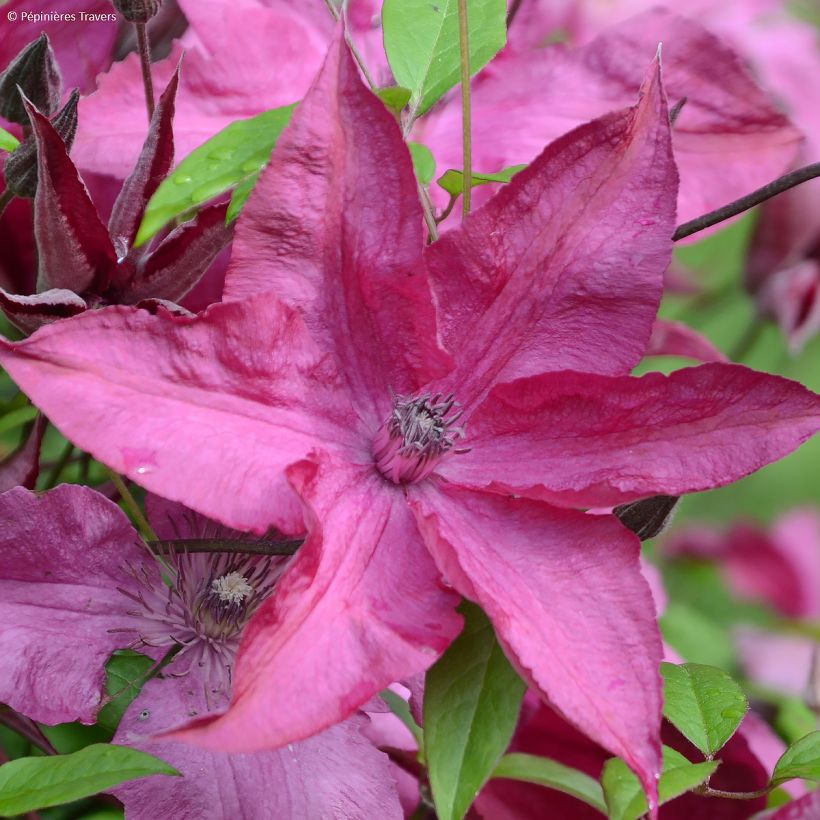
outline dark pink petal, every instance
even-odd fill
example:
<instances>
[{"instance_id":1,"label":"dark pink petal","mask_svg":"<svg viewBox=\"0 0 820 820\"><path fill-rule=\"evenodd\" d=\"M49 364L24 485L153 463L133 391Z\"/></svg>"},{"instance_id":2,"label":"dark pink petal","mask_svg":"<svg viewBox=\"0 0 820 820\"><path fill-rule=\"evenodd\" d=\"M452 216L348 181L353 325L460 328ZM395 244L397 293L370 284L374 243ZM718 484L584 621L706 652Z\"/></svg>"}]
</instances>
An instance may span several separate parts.
<instances>
[{"instance_id":1,"label":"dark pink petal","mask_svg":"<svg viewBox=\"0 0 820 820\"><path fill-rule=\"evenodd\" d=\"M299 316L270 297L239 303L214 305L200 320L173 317L163 310L157 316L121 306L92 312L44 328L16 346L0 341L0 361L12 377L68 438L103 462L152 491L237 528L265 532L272 523L289 532L303 530L300 508L282 473L285 466L304 457L318 441L331 451L358 448L357 421L333 363L315 349Z\"/></svg>"},{"instance_id":2,"label":"dark pink petal","mask_svg":"<svg viewBox=\"0 0 820 820\"><path fill-rule=\"evenodd\" d=\"M759 816L759 820L816 820L820 815L820 788L809 792L800 798L792 802Z\"/></svg>"},{"instance_id":3,"label":"dark pink petal","mask_svg":"<svg viewBox=\"0 0 820 820\"><path fill-rule=\"evenodd\" d=\"M379 424L389 408L391 386L397 393L411 393L449 368L449 360L437 343L434 307L422 264L422 216L412 164L397 123L380 100L367 90L341 36L337 36L315 85L293 116L240 219L225 288L226 298L240 298L269 289L304 313L308 325L321 348L337 352L343 371L362 402L371 406Z\"/></svg>"},{"instance_id":4,"label":"dark pink petal","mask_svg":"<svg viewBox=\"0 0 820 820\"><path fill-rule=\"evenodd\" d=\"M227 247L233 237L233 226L225 225L226 203L203 208L194 220L178 227L168 235L159 247L141 262L134 281L123 291L120 301L134 305L147 298L162 299L177 303L198 283L219 253Z\"/></svg>"},{"instance_id":5,"label":"dark pink petal","mask_svg":"<svg viewBox=\"0 0 820 820\"><path fill-rule=\"evenodd\" d=\"M157 103L147 136L135 168L123 185L114 205L108 227L118 257L125 257L130 250L148 201L172 168L174 156L173 121L181 66L179 64L167 87Z\"/></svg>"},{"instance_id":6,"label":"dark pink petal","mask_svg":"<svg viewBox=\"0 0 820 820\"><path fill-rule=\"evenodd\" d=\"M639 540L610 516L596 516L553 508L540 502L471 491L442 483L438 488L422 484L412 487L413 506L425 541L445 578L467 597L479 603L492 620L498 636L524 678L585 735L626 760L638 775L650 795L656 795L660 756L661 684L658 670L662 649L651 592L639 566Z\"/></svg>"},{"instance_id":7,"label":"dark pink petal","mask_svg":"<svg viewBox=\"0 0 820 820\"><path fill-rule=\"evenodd\" d=\"M338 464L305 462L290 468L290 478L306 505L310 535L274 591L248 625L237 658L232 706L224 715L201 721L173 736L211 748L244 751L275 747L311 735L343 719L392 682L427 669L460 631L461 619L454 610L459 597L440 586L439 575L420 538L400 488L390 486L369 469L350 469Z\"/></svg>"},{"instance_id":8,"label":"dark pink petal","mask_svg":"<svg viewBox=\"0 0 820 820\"><path fill-rule=\"evenodd\" d=\"M35 235L39 254L37 290L66 289L81 293L93 287L102 288L108 283L116 261L111 240L68 153L62 140L47 118L26 103L37 146L38 160L38 184L34 204Z\"/></svg>"},{"instance_id":9,"label":"dark pink petal","mask_svg":"<svg viewBox=\"0 0 820 820\"><path fill-rule=\"evenodd\" d=\"M4 493L18 486L33 489L39 472L39 461L42 438L47 425L47 420L39 413L23 442L15 451L0 462L0 493Z\"/></svg>"},{"instance_id":10,"label":"dark pink petal","mask_svg":"<svg viewBox=\"0 0 820 820\"><path fill-rule=\"evenodd\" d=\"M496 380L567 368L610 374L625 374L644 354L659 302L665 270L671 258L671 235L675 222L676 171L672 160L668 119L657 59L650 68L638 105L584 125L551 144L531 166L520 173L461 228L450 232L428 248L427 258L441 313L441 327L447 348L460 353L460 367L455 381L458 399L467 405Z\"/></svg>"},{"instance_id":11,"label":"dark pink petal","mask_svg":"<svg viewBox=\"0 0 820 820\"><path fill-rule=\"evenodd\" d=\"M40 496L19 488L0 495L0 616L0 653L4 659L0 676L0 700L31 718L50 724L74 721L92 723L100 703L105 676L103 668L112 651L128 645L135 636L110 630L134 628L141 619L128 614L135 604L117 588L131 590L138 586L128 573L128 562L156 574L154 561L148 560L128 519L115 504L87 487L63 485Z\"/></svg>"},{"instance_id":12,"label":"dark pink petal","mask_svg":"<svg viewBox=\"0 0 820 820\"><path fill-rule=\"evenodd\" d=\"M647 356L676 356L688 358L703 362L726 362L728 358L703 335L681 322L656 319L652 329L652 333L646 353Z\"/></svg>"},{"instance_id":13,"label":"dark pink petal","mask_svg":"<svg viewBox=\"0 0 820 820\"><path fill-rule=\"evenodd\" d=\"M654 372L640 378L603 376L565 372L532 377L496 387L467 424L469 453L444 459L438 471L452 481L478 487L490 485L569 506L606 507L658 494L679 495L726 485L788 454L820 429L820 398L796 382L730 364L709 364L677 371L668 377Z\"/></svg>"},{"instance_id":14,"label":"dark pink petal","mask_svg":"<svg viewBox=\"0 0 820 820\"><path fill-rule=\"evenodd\" d=\"M758 297L760 307L776 319L788 341L792 351L797 353L820 332L820 262L816 259L806 259L790 267L772 272L762 287Z\"/></svg>"},{"instance_id":15,"label":"dark pink petal","mask_svg":"<svg viewBox=\"0 0 820 820\"><path fill-rule=\"evenodd\" d=\"M182 778L149 777L120 786L112 792L122 801L131 820L226 818L292 818L296 820L323 818L402 818L402 814L388 759L360 733L368 718L358 716L307 740L272 751L238 754L207 750L197 746L149 737L168 730L196 714L204 714L227 705L208 698L201 681L189 676L151 680L127 710L114 741L140 749L172 764L183 774Z\"/></svg>"},{"instance_id":16,"label":"dark pink petal","mask_svg":"<svg viewBox=\"0 0 820 820\"><path fill-rule=\"evenodd\" d=\"M83 312L88 308L84 299L72 291L64 289L53 289L29 296L10 293L0 288L0 307L11 322L25 333L32 333L43 325L59 319L70 317Z\"/></svg>"}]
</instances>

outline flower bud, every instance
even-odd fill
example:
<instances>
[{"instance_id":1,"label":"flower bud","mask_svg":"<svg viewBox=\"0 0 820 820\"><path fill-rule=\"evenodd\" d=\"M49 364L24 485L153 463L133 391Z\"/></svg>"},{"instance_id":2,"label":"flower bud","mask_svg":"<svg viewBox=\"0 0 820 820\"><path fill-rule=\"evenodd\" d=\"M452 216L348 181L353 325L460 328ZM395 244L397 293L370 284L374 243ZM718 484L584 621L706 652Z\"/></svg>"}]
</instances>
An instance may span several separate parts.
<instances>
[{"instance_id":1,"label":"flower bud","mask_svg":"<svg viewBox=\"0 0 820 820\"><path fill-rule=\"evenodd\" d=\"M614 515L619 519L624 526L636 534L642 541L653 538L662 533L669 523L679 500L678 496L658 495L648 498L616 506L613 510Z\"/></svg>"},{"instance_id":2,"label":"flower bud","mask_svg":"<svg viewBox=\"0 0 820 820\"><path fill-rule=\"evenodd\" d=\"M134 23L145 23L155 16L161 5L161 0L112 0L115 9L124 17L126 21Z\"/></svg>"},{"instance_id":3,"label":"flower bud","mask_svg":"<svg viewBox=\"0 0 820 820\"><path fill-rule=\"evenodd\" d=\"M7 157L4 167L4 174L7 186L15 195L25 198L33 198L36 192L38 175L37 150L36 140L33 134L19 145L17 149ZM70 150L76 134L78 119L77 108L80 96L79 91L75 89L64 107L51 121L54 128L65 143L66 151Z\"/></svg>"},{"instance_id":4,"label":"flower bud","mask_svg":"<svg viewBox=\"0 0 820 820\"><path fill-rule=\"evenodd\" d=\"M28 45L19 53L0 76L0 116L12 122L22 125L28 125L29 121L18 90L18 86L26 96L43 113L50 116L56 111L60 101L62 90L62 79L47 35L42 34L39 38Z\"/></svg>"}]
</instances>

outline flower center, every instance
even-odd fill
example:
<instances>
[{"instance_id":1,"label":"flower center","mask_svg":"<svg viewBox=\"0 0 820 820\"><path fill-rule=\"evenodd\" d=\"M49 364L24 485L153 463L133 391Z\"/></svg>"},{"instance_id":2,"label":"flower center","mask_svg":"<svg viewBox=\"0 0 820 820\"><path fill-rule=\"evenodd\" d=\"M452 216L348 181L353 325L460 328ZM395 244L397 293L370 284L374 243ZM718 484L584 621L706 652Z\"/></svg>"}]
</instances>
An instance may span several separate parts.
<instances>
[{"instance_id":1,"label":"flower center","mask_svg":"<svg viewBox=\"0 0 820 820\"><path fill-rule=\"evenodd\" d=\"M452 395L445 398L438 394L414 398L396 397L391 415L378 431L374 439L373 454L376 467L385 478L397 484L415 483L422 480L431 473L442 456L449 452L464 453L466 449L454 449L455 441L465 436L464 428L454 426L463 413Z\"/></svg>"},{"instance_id":2,"label":"flower center","mask_svg":"<svg viewBox=\"0 0 820 820\"><path fill-rule=\"evenodd\" d=\"M240 604L249 596L254 592L253 587L249 585L246 578L236 571L232 571L214 580L211 585L211 595L217 597L220 602L227 604Z\"/></svg>"}]
</instances>

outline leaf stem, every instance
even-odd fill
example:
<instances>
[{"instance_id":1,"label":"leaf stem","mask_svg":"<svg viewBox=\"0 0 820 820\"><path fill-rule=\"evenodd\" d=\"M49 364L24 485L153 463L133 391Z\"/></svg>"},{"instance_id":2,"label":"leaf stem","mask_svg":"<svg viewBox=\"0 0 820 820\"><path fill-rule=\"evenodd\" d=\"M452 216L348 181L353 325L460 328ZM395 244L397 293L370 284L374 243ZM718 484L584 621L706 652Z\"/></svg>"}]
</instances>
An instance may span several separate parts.
<instances>
[{"instance_id":1,"label":"leaf stem","mask_svg":"<svg viewBox=\"0 0 820 820\"><path fill-rule=\"evenodd\" d=\"M773 786L771 784L766 787L755 791L739 792L726 791L718 789L714 789L708 785L704 785L695 789L694 792L702 796L728 799L743 800L753 800L765 796L772 790Z\"/></svg>"},{"instance_id":2,"label":"leaf stem","mask_svg":"<svg viewBox=\"0 0 820 820\"><path fill-rule=\"evenodd\" d=\"M107 471L112 482L115 486L141 534L146 542L157 541L158 539L156 534L131 493L122 477L114 471L107 468Z\"/></svg>"},{"instance_id":3,"label":"leaf stem","mask_svg":"<svg viewBox=\"0 0 820 820\"><path fill-rule=\"evenodd\" d=\"M677 241L738 215L763 202L798 185L820 176L820 161L797 169L728 204L688 222L679 225L673 235L672 240Z\"/></svg>"},{"instance_id":4,"label":"leaf stem","mask_svg":"<svg viewBox=\"0 0 820 820\"><path fill-rule=\"evenodd\" d=\"M147 545L155 554L161 554L165 551L196 553L215 553L246 554L272 556L290 556L295 554L304 542L304 539L296 539L277 541L258 540L254 541L244 541L229 539L211 539L203 538L199 539L148 540Z\"/></svg>"},{"instance_id":5,"label":"leaf stem","mask_svg":"<svg viewBox=\"0 0 820 820\"><path fill-rule=\"evenodd\" d=\"M470 212L471 202L472 176L471 125L471 101L469 37L467 0L458 0L459 36L461 71L462 125L463 165L462 222Z\"/></svg>"},{"instance_id":6,"label":"leaf stem","mask_svg":"<svg viewBox=\"0 0 820 820\"><path fill-rule=\"evenodd\" d=\"M14 194L11 190L7 188L0 197L0 215L1 217L6 208L14 198Z\"/></svg>"},{"instance_id":7,"label":"leaf stem","mask_svg":"<svg viewBox=\"0 0 820 820\"><path fill-rule=\"evenodd\" d=\"M428 231L428 242L431 243L438 240L439 236L437 225L439 221L435 217L431 200L428 192L422 184L417 181L417 185L423 211L425 221Z\"/></svg>"},{"instance_id":8,"label":"leaf stem","mask_svg":"<svg viewBox=\"0 0 820 820\"><path fill-rule=\"evenodd\" d=\"M135 26L142 72L146 103L146 107L149 124L152 120L155 106L153 84L150 65L150 50L145 22L134 22Z\"/></svg>"}]
</instances>

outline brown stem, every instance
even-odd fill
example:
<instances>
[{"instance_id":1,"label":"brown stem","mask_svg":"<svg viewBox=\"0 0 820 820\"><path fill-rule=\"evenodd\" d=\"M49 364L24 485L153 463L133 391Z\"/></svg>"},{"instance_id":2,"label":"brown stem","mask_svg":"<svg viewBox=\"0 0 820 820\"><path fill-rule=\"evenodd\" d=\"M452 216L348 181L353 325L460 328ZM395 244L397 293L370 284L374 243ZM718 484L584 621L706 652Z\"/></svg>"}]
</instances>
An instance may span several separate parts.
<instances>
[{"instance_id":1,"label":"brown stem","mask_svg":"<svg viewBox=\"0 0 820 820\"><path fill-rule=\"evenodd\" d=\"M800 168L773 181L751 193L711 212L678 226L672 237L673 241L677 241L738 215L765 201L798 185L820 176L820 161Z\"/></svg>"},{"instance_id":2,"label":"brown stem","mask_svg":"<svg viewBox=\"0 0 820 820\"><path fill-rule=\"evenodd\" d=\"M153 85L151 73L150 60L150 51L145 22L135 22L136 33L141 64L149 125L152 120L155 106Z\"/></svg>"},{"instance_id":3,"label":"brown stem","mask_svg":"<svg viewBox=\"0 0 820 820\"><path fill-rule=\"evenodd\" d=\"M705 785L693 790L698 794L702 796L728 799L743 800L753 800L767 795L772 789L771 785L755 791L739 792L731 792L718 789L714 789L707 785Z\"/></svg>"},{"instance_id":4,"label":"brown stem","mask_svg":"<svg viewBox=\"0 0 820 820\"><path fill-rule=\"evenodd\" d=\"M462 211L462 221L466 218L470 211L471 205L472 173L471 120L471 77L469 43L469 32L467 4L466 0L458 0L459 43L460 47L461 81L462 115L463 176Z\"/></svg>"},{"instance_id":5,"label":"brown stem","mask_svg":"<svg viewBox=\"0 0 820 820\"><path fill-rule=\"evenodd\" d=\"M23 737L46 754L55 756L58 752L35 722L8 707L0 707L0 723Z\"/></svg>"},{"instance_id":6,"label":"brown stem","mask_svg":"<svg viewBox=\"0 0 820 820\"><path fill-rule=\"evenodd\" d=\"M271 556L289 556L294 555L304 542L304 539L297 539L278 541L243 541L228 539L204 539L195 539L151 540L147 542L148 546L154 553L161 555L170 550L174 552L247 554Z\"/></svg>"},{"instance_id":7,"label":"brown stem","mask_svg":"<svg viewBox=\"0 0 820 820\"><path fill-rule=\"evenodd\" d=\"M6 208L9 204L14 198L14 194L11 190L7 188L0 197L0 215L1 217Z\"/></svg>"},{"instance_id":8,"label":"brown stem","mask_svg":"<svg viewBox=\"0 0 820 820\"><path fill-rule=\"evenodd\" d=\"M419 181L417 185L425 222L428 230L428 244L438 240L439 236L437 227L438 223L434 215L432 203L428 192Z\"/></svg>"}]
</instances>

